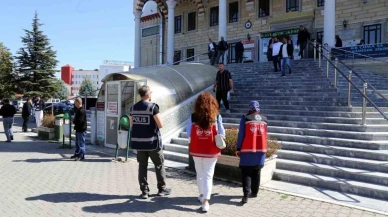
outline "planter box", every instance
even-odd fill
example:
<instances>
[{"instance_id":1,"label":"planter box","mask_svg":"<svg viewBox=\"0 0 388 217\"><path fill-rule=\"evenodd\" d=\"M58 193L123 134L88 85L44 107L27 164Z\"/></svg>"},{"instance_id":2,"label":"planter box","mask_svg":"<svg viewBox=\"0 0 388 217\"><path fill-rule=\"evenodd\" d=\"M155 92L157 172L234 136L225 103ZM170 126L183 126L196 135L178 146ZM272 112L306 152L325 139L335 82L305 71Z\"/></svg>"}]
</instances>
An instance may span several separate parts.
<instances>
[{"instance_id":1,"label":"planter box","mask_svg":"<svg viewBox=\"0 0 388 217\"><path fill-rule=\"evenodd\" d=\"M54 128L38 127L37 132L38 130L38 136L40 139L47 140L51 140L55 138L55 130Z\"/></svg>"},{"instance_id":2,"label":"planter box","mask_svg":"<svg viewBox=\"0 0 388 217\"><path fill-rule=\"evenodd\" d=\"M241 182L241 172L239 166L239 158L233 156L229 156L223 155L222 156L218 158L215 170L215 176L216 176L232 180ZM273 173L276 168L276 160L277 156L275 155L270 158L265 159L265 164L261 171L261 179L260 184L262 185L272 180ZM195 170L194 162L193 161L191 156L190 155L189 164L189 169L191 169Z\"/></svg>"}]
</instances>

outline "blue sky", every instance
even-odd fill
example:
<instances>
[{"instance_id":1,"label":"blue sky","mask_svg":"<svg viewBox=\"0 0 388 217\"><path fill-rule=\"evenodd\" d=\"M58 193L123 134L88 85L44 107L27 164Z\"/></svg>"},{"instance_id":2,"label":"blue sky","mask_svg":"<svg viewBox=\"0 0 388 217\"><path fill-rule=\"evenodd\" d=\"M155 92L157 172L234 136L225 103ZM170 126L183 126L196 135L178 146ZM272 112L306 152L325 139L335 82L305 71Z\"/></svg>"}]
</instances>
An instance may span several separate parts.
<instances>
[{"instance_id":1,"label":"blue sky","mask_svg":"<svg viewBox=\"0 0 388 217\"><path fill-rule=\"evenodd\" d=\"M23 29L31 29L32 20L34 16L34 12L37 11L39 16L40 22L44 24L41 28L51 41L51 44L57 52L57 59L59 60L58 69L65 64L70 64L76 69L93 69L98 68L104 60L134 61L134 29L133 0L32 0L13 0L1 5L0 22L0 40L15 55L17 50L22 46L20 37L25 35Z\"/></svg>"}]
</instances>

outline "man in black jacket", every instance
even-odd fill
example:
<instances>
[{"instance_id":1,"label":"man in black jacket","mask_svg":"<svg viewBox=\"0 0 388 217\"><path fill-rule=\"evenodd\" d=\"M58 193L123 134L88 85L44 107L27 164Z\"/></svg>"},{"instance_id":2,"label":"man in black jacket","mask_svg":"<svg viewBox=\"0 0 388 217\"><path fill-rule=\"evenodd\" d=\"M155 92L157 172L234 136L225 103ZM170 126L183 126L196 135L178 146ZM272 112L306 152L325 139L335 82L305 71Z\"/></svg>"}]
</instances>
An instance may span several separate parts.
<instances>
[{"instance_id":1,"label":"man in black jacket","mask_svg":"<svg viewBox=\"0 0 388 217\"><path fill-rule=\"evenodd\" d=\"M304 58L304 51L307 45L307 43L310 39L310 35L308 31L303 27L305 26L300 26L300 28L299 30L297 44L300 48L299 56L301 56L301 59Z\"/></svg>"},{"instance_id":2,"label":"man in black jacket","mask_svg":"<svg viewBox=\"0 0 388 217\"><path fill-rule=\"evenodd\" d=\"M31 116L32 112L32 99L30 98L28 98L27 103L26 101L23 105L22 113L23 123L23 129L22 127L23 132L27 132L28 131L28 127L29 117Z\"/></svg>"},{"instance_id":3,"label":"man in black jacket","mask_svg":"<svg viewBox=\"0 0 388 217\"><path fill-rule=\"evenodd\" d=\"M3 105L0 110L0 116L4 117L3 118L3 124L5 135L6 133L7 141L5 142L11 142L13 139L13 132L12 127L14 120L14 116L17 112L16 108L12 105L11 105L9 100L7 99L6 98L3 102Z\"/></svg>"},{"instance_id":4,"label":"man in black jacket","mask_svg":"<svg viewBox=\"0 0 388 217\"><path fill-rule=\"evenodd\" d=\"M75 161L85 160L86 138L87 122L87 118L85 109L83 109L82 104L82 99L78 97L78 98L75 99L75 116L73 120L74 128L76 132L76 148L75 153L71 158L71 159L75 159Z\"/></svg>"},{"instance_id":5,"label":"man in black jacket","mask_svg":"<svg viewBox=\"0 0 388 217\"><path fill-rule=\"evenodd\" d=\"M225 41L223 36L221 36L221 41L219 41L218 46L217 60L219 64L225 64L224 60L226 51L228 50L228 43ZM222 57L222 62L220 62L220 57Z\"/></svg>"},{"instance_id":6,"label":"man in black jacket","mask_svg":"<svg viewBox=\"0 0 388 217\"><path fill-rule=\"evenodd\" d=\"M243 41L240 41L236 43L235 48L236 59L236 63L242 63L243 61L244 46L242 42Z\"/></svg>"},{"instance_id":7,"label":"man in black jacket","mask_svg":"<svg viewBox=\"0 0 388 217\"><path fill-rule=\"evenodd\" d=\"M41 121L43 117L43 112L45 108L45 104L44 100L42 100L40 96L37 96L36 100L34 104L35 104L35 118L37 127L39 127L41 125Z\"/></svg>"},{"instance_id":8,"label":"man in black jacket","mask_svg":"<svg viewBox=\"0 0 388 217\"><path fill-rule=\"evenodd\" d=\"M293 53L293 47L292 45L288 43L287 37L283 37L283 43L280 48L279 55L279 56L281 59L281 70L282 74L281 77L285 76L285 65L286 63L289 69L289 74L291 74L291 67L290 60Z\"/></svg>"}]
</instances>

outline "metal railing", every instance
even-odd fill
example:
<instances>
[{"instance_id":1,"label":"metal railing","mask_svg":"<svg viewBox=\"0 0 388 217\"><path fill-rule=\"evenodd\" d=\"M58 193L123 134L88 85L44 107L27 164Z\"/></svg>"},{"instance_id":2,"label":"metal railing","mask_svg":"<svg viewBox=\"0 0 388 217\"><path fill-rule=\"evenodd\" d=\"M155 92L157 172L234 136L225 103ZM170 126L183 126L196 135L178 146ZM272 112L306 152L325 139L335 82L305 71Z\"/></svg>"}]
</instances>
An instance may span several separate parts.
<instances>
[{"instance_id":1,"label":"metal railing","mask_svg":"<svg viewBox=\"0 0 388 217\"><path fill-rule=\"evenodd\" d=\"M208 55L208 53L201 53L203 54L198 54L191 57L185 58L185 59L174 62L170 65L174 65L184 62L192 62L190 63L200 62L200 56ZM196 61L194 60L197 59Z\"/></svg>"},{"instance_id":2,"label":"metal railing","mask_svg":"<svg viewBox=\"0 0 388 217\"><path fill-rule=\"evenodd\" d=\"M366 107L367 101L388 121L388 117L367 95L366 89L367 91L368 86L372 88L374 92L378 94L383 99L388 102L388 99L384 96L374 87L370 84L357 73L343 62L334 54L326 47L318 44L314 41L313 43L309 42L313 45L314 51L314 61L316 61L318 53L318 62L319 68L322 68L322 56L326 61L326 77L329 78L329 73L330 65L332 65L334 69L334 87L337 88L338 74L339 72L348 82L348 106L351 106L351 91L353 87L363 98L362 103L362 119L361 124L364 125L366 124ZM363 83L363 87L361 91L357 86L352 80L353 74L357 76ZM349 71L347 77L343 71L339 68L338 63L340 63L346 67ZM335 58L335 62L332 61L331 58Z\"/></svg>"}]
</instances>

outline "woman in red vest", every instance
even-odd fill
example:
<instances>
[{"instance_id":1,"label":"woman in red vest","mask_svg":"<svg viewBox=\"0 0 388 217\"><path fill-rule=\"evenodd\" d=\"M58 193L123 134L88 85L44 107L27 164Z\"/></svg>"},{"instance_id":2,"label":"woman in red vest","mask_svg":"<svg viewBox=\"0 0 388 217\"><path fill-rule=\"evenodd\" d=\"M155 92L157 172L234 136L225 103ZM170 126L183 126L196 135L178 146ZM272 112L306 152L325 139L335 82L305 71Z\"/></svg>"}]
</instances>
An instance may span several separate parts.
<instances>
[{"instance_id":1,"label":"woman in red vest","mask_svg":"<svg viewBox=\"0 0 388 217\"><path fill-rule=\"evenodd\" d=\"M260 114L259 102L255 101L250 101L248 113L241 118L238 135L236 156L240 157L240 167L242 175L243 193L244 195L241 203L248 203L248 197L256 198L259 190L261 169L264 165L267 148L267 118Z\"/></svg>"},{"instance_id":2,"label":"woman in red vest","mask_svg":"<svg viewBox=\"0 0 388 217\"><path fill-rule=\"evenodd\" d=\"M222 124L222 118L219 114L219 106L215 98L209 93L202 93L196 100L194 108L194 112L191 116L187 125L186 131L190 140L190 147L189 145L190 154L194 159L197 176L197 184L199 192L198 200L202 203L202 211L206 213L209 209L209 202L212 190L214 170L218 158L221 154L220 149L216 147L215 138L217 134L225 135L225 131Z\"/></svg>"}]
</instances>

